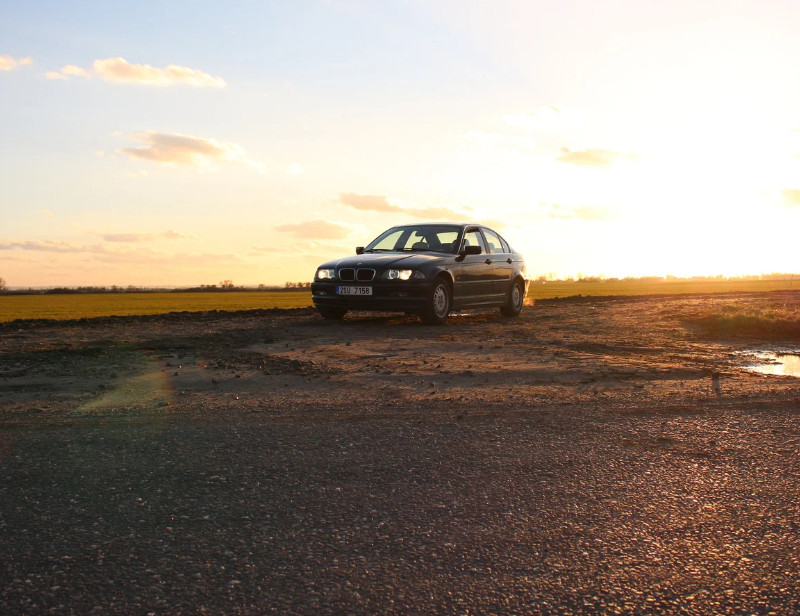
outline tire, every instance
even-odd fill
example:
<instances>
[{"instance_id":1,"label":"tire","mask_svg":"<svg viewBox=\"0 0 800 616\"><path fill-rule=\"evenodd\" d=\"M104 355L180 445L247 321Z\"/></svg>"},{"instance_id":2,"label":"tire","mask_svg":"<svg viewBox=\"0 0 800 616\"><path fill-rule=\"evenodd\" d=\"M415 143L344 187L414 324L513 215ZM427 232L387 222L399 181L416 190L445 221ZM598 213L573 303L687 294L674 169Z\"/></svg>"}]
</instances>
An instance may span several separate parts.
<instances>
[{"instance_id":1,"label":"tire","mask_svg":"<svg viewBox=\"0 0 800 616\"><path fill-rule=\"evenodd\" d=\"M519 315L522 309L524 300L524 288L522 282L516 280L509 291L506 304L501 309L502 316L515 317Z\"/></svg>"},{"instance_id":2,"label":"tire","mask_svg":"<svg viewBox=\"0 0 800 616\"><path fill-rule=\"evenodd\" d=\"M442 277L435 279L428 297L427 303L421 315L424 323L430 325L443 325L447 319L452 303L452 294L449 286L446 280Z\"/></svg>"},{"instance_id":3,"label":"tire","mask_svg":"<svg viewBox=\"0 0 800 616\"><path fill-rule=\"evenodd\" d=\"M324 320L342 320L347 312L347 309L343 309L324 307L326 308L321 307L317 309Z\"/></svg>"}]
</instances>

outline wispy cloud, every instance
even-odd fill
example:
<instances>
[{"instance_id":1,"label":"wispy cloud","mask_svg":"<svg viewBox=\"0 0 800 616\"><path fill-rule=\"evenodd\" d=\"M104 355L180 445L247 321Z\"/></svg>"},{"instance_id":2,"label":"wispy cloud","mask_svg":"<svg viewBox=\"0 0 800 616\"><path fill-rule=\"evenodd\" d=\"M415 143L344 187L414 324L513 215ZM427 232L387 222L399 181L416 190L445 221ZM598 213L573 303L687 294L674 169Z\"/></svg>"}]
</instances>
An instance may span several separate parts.
<instances>
[{"instance_id":1,"label":"wispy cloud","mask_svg":"<svg viewBox=\"0 0 800 616\"><path fill-rule=\"evenodd\" d=\"M573 207L563 206L556 204L545 205L549 209L548 216L554 219L574 219L588 221L607 221L616 219L617 215L616 211L608 207L592 205L584 205Z\"/></svg>"},{"instance_id":2,"label":"wispy cloud","mask_svg":"<svg viewBox=\"0 0 800 616\"><path fill-rule=\"evenodd\" d=\"M224 253L169 253L142 246L130 247L125 246L117 247L98 244L84 245L54 240L22 240L8 242L0 241L0 251L18 250L49 253L66 254L86 254L93 260L108 263L148 263L162 265L169 262L212 263L227 262L242 262L242 258L237 255Z\"/></svg>"},{"instance_id":3,"label":"wispy cloud","mask_svg":"<svg viewBox=\"0 0 800 616\"><path fill-rule=\"evenodd\" d=\"M390 204L386 196L376 195L361 195L353 193L340 193L339 198L340 203L361 211L384 212L402 212L403 210L398 206Z\"/></svg>"},{"instance_id":4,"label":"wispy cloud","mask_svg":"<svg viewBox=\"0 0 800 616\"><path fill-rule=\"evenodd\" d=\"M471 130L460 137L479 146L488 147L498 147L513 148L527 150L534 148L536 144L528 135L509 135L504 133L493 131L485 131Z\"/></svg>"},{"instance_id":5,"label":"wispy cloud","mask_svg":"<svg viewBox=\"0 0 800 616\"><path fill-rule=\"evenodd\" d=\"M561 150L561 155L556 160L560 162L580 166L594 168L601 168L608 167L620 160L639 160L638 154L624 154L610 150L600 149L588 149L580 151L572 151L564 146Z\"/></svg>"},{"instance_id":6,"label":"wispy cloud","mask_svg":"<svg viewBox=\"0 0 800 616\"><path fill-rule=\"evenodd\" d=\"M281 232L290 233L299 238L308 239L343 239L350 234L350 229L346 226L322 219L317 219L294 224L285 224L276 226L275 229Z\"/></svg>"},{"instance_id":7,"label":"wispy cloud","mask_svg":"<svg viewBox=\"0 0 800 616\"><path fill-rule=\"evenodd\" d=\"M289 248L282 246L257 246L255 245L251 247L252 253L258 254L263 253L285 253Z\"/></svg>"},{"instance_id":8,"label":"wispy cloud","mask_svg":"<svg viewBox=\"0 0 800 616\"><path fill-rule=\"evenodd\" d=\"M339 202L356 210L376 212L401 214L418 218L444 218L457 219L463 217L464 213L445 206L433 206L421 208L404 207L399 201L392 199L390 204L390 197L378 195L361 195L353 193L340 193Z\"/></svg>"},{"instance_id":9,"label":"wispy cloud","mask_svg":"<svg viewBox=\"0 0 800 616\"><path fill-rule=\"evenodd\" d=\"M101 245L79 245L68 242L53 240L22 240L24 241L4 242L0 241L0 250L10 250L17 249L31 251L63 253L101 253L105 251Z\"/></svg>"},{"instance_id":10,"label":"wispy cloud","mask_svg":"<svg viewBox=\"0 0 800 616\"><path fill-rule=\"evenodd\" d=\"M170 230L163 233L116 233L102 234L104 241L119 243L136 243L149 241L153 241L161 239L194 239L193 236L186 235Z\"/></svg>"},{"instance_id":11,"label":"wispy cloud","mask_svg":"<svg viewBox=\"0 0 800 616\"><path fill-rule=\"evenodd\" d=\"M785 205L791 207L800 206L800 189L785 189L780 191Z\"/></svg>"},{"instance_id":12,"label":"wispy cloud","mask_svg":"<svg viewBox=\"0 0 800 616\"><path fill-rule=\"evenodd\" d=\"M509 225L507 222L497 219L480 219L479 222L493 230L500 231L509 227Z\"/></svg>"},{"instance_id":13,"label":"wispy cloud","mask_svg":"<svg viewBox=\"0 0 800 616\"><path fill-rule=\"evenodd\" d=\"M503 118L504 124L525 130L532 130L546 128L551 128L563 122L565 118L566 114L562 108L554 105L551 105L541 108L535 111L508 115Z\"/></svg>"},{"instance_id":14,"label":"wispy cloud","mask_svg":"<svg viewBox=\"0 0 800 616\"><path fill-rule=\"evenodd\" d=\"M459 220L464 217L464 214L453 209L443 206L430 206L432 207L416 208L409 208L405 210L405 213L417 218L437 219L446 220Z\"/></svg>"},{"instance_id":15,"label":"wispy cloud","mask_svg":"<svg viewBox=\"0 0 800 616\"><path fill-rule=\"evenodd\" d=\"M58 71L49 71L45 74L45 78L64 80L74 77L90 78L95 77L108 82L163 87L178 85L187 85L193 87L225 88L226 84L224 80L199 70L176 65L169 65L163 69L144 64L132 64L121 57L95 60L91 68L86 69L73 65L66 65Z\"/></svg>"},{"instance_id":16,"label":"wispy cloud","mask_svg":"<svg viewBox=\"0 0 800 616\"><path fill-rule=\"evenodd\" d=\"M50 218L54 217L54 213L52 211L43 209L36 209L37 213Z\"/></svg>"},{"instance_id":17,"label":"wispy cloud","mask_svg":"<svg viewBox=\"0 0 800 616\"><path fill-rule=\"evenodd\" d=\"M254 244L251 248L250 256L259 256L264 254L279 253L286 253L290 251L294 254L329 254L333 252L341 252L347 250L348 242L334 240L330 241L317 239L301 240L293 240L290 246L272 245L259 246Z\"/></svg>"},{"instance_id":18,"label":"wispy cloud","mask_svg":"<svg viewBox=\"0 0 800 616\"><path fill-rule=\"evenodd\" d=\"M66 65L59 71L49 71L44 74L45 78L53 80L66 80L72 77L90 78L90 73L86 70L74 65Z\"/></svg>"},{"instance_id":19,"label":"wispy cloud","mask_svg":"<svg viewBox=\"0 0 800 616\"><path fill-rule=\"evenodd\" d=\"M9 71L17 69L23 66L27 66L32 64L32 58L27 57L16 59L9 55L0 56L0 71Z\"/></svg>"},{"instance_id":20,"label":"wispy cloud","mask_svg":"<svg viewBox=\"0 0 800 616\"><path fill-rule=\"evenodd\" d=\"M217 161L231 161L245 164L256 169L262 173L266 171L264 163L249 158L243 147L237 144L173 133L169 134L151 131L130 134L128 138L145 145L137 147L118 149L117 154L124 154L134 159L143 160L160 163L196 166L215 170Z\"/></svg>"}]
</instances>

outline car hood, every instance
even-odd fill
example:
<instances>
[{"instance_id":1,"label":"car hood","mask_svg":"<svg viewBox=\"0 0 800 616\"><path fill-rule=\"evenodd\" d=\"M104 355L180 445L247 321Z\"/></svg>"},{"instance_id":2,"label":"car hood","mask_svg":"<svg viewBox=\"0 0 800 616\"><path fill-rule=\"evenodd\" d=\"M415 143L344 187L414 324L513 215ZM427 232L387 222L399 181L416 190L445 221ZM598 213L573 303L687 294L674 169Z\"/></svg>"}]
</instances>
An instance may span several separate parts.
<instances>
[{"instance_id":1,"label":"car hood","mask_svg":"<svg viewBox=\"0 0 800 616\"><path fill-rule=\"evenodd\" d=\"M449 254L441 253L432 253L416 252L411 254L393 253L367 253L360 255L350 256L324 263L318 268L334 268L338 269L343 267L384 269L392 267L407 269L415 269L431 262L454 256Z\"/></svg>"}]
</instances>

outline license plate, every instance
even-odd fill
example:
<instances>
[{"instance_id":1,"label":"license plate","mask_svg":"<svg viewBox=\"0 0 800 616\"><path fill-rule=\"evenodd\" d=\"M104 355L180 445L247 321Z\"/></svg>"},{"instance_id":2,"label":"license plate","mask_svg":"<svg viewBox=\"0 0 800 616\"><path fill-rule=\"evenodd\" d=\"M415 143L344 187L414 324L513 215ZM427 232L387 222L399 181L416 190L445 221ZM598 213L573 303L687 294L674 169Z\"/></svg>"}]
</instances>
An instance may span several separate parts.
<instances>
[{"instance_id":1,"label":"license plate","mask_svg":"<svg viewBox=\"0 0 800 616\"><path fill-rule=\"evenodd\" d=\"M338 286L337 289L337 295L362 296L372 296L372 287L366 286Z\"/></svg>"}]
</instances>

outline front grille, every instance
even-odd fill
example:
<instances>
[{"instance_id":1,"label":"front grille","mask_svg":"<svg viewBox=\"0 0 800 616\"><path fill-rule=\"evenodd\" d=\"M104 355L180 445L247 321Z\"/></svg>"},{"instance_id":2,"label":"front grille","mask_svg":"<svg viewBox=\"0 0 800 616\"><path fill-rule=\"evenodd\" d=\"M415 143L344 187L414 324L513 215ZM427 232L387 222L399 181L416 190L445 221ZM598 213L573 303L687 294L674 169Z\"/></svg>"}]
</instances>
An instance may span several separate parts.
<instances>
[{"instance_id":1,"label":"front grille","mask_svg":"<svg viewBox=\"0 0 800 616\"><path fill-rule=\"evenodd\" d=\"M357 280L364 282L373 280L376 272L374 269L358 269L357 274Z\"/></svg>"},{"instance_id":2,"label":"front grille","mask_svg":"<svg viewBox=\"0 0 800 616\"><path fill-rule=\"evenodd\" d=\"M355 281L355 268L344 268L339 271L339 279L343 281Z\"/></svg>"}]
</instances>

